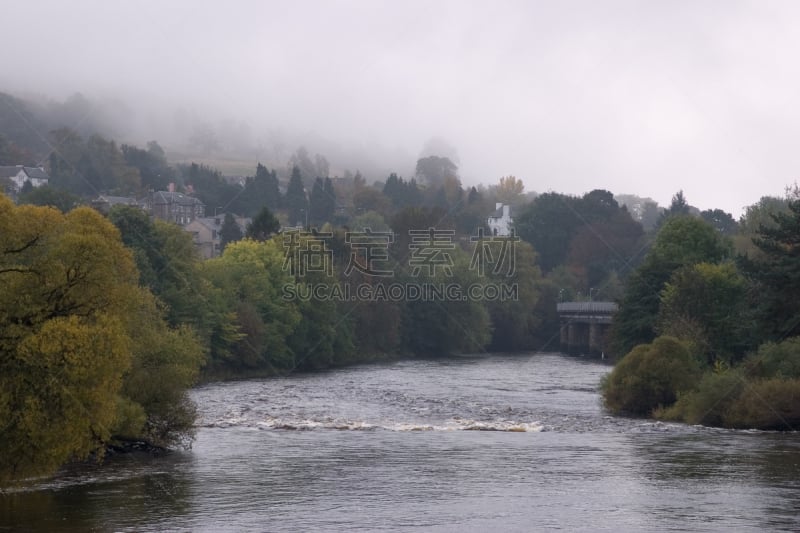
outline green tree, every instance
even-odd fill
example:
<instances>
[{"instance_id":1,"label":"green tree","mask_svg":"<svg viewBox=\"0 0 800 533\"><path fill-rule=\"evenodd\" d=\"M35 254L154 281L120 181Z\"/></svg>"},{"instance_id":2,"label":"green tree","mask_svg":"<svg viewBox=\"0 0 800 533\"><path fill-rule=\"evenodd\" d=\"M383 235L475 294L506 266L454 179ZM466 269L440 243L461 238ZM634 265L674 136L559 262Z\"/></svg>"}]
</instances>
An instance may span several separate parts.
<instances>
[{"instance_id":1,"label":"green tree","mask_svg":"<svg viewBox=\"0 0 800 533\"><path fill-rule=\"evenodd\" d=\"M126 329L131 340L132 358L131 366L124 376L121 397L118 401L118 417L112 432L115 439L128 440L144 440L153 445L163 447L187 446L193 437L196 414L195 407L188 395L188 391L196 382L201 367L205 362L205 350L200 339L190 326L169 327L165 319L165 315L157 300L148 291L140 289L132 295L126 308Z\"/></svg>"},{"instance_id":2,"label":"green tree","mask_svg":"<svg viewBox=\"0 0 800 533\"><path fill-rule=\"evenodd\" d=\"M658 337L650 344L640 344L618 362L612 371L603 382L602 387L605 405L613 412L640 415L650 415L655 408L668 407L674 403L682 392L692 390L700 379L701 374L699 365L687 347L677 339L670 337Z\"/></svg>"},{"instance_id":3,"label":"green tree","mask_svg":"<svg viewBox=\"0 0 800 533\"><path fill-rule=\"evenodd\" d=\"M800 420L800 410L796 399L800 390L800 340L795 337L779 343L765 343L741 365L730 369L723 365L717 365L713 371L706 372L702 379L693 390L683 393L673 406L657 413L660 418L698 424L723 427L783 430L794 430Z\"/></svg>"},{"instance_id":4,"label":"green tree","mask_svg":"<svg viewBox=\"0 0 800 533\"><path fill-rule=\"evenodd\" d=\"M285 198L286 206L288 210L289 222L289 226L296 226L304 223L307 217L308 204L300 170L297 166L294 165Z\"/></svg>"},{"instance_id":5,"label":"green tree","mask_svg":"<svg viewBox=\"0 0 800 533\"><path fill-rule=\"evenodd\" d=\"M388 198L389 198L395 208L403 206L405 201L405 181L395 173L391 173L385 182L382 193Z\"/></svg>"},{"instance_id":6,"label":"green tree","mask_svg":"<svg viewBox=\"0 0 800 533\"><path fill-rule=\"evenodd\" d=\"M36 159L30 150L19 146L4 135L0 133L0 165L15 165L22 164L28 166L32 166L36 163ZM1 101L3 96L0 96Z\"/></svg>"},{"instance_id":7,"label":"green tree","mask_svg":"<svg viewBox=\"0 0 800 533\"><path fill-rule=\"evenodd\" d=\"M776 340L783 337L800 335L800 301L797 297L800 292L800 200L788 201L788 212L773 214L775 225L771 227L761 225L754 243L761 253L759 258L751 260L743 259L743 264L750 277L757 283L760 290L759 306L760 320L763 332L769 339Z\"/></svg>"},{"instance_id":8,"label":"green tree","mask_svg":"<svg viewBox=\"0 0 800 533\"><path fill-rule=\"evenodd\" d=\"M659 227L665 223L668 218L675 216L686 216L690 214L691 208L684 195L682 190L679 190L672 198L670 206L662 212L656 227Z\"/></svg>"},{"instance_id":9,"label":"green tree","mask_svg":"<svg viewBox=\"0 0 800 533\"><path fill-rule=\"evenodd\" d=\"M207 261L203 265L204 275L219 292L225 312L233 317L236 334L221 340L220 344L211 349L211 372L254 370L272 373L291 369L295 359L289 345L289 339L301 318L296 304L283 297L283 287L294 284L294 280L283 268L284 253L282 243L274 239L261 242L245 240L230 244L222 257Z\"/></svg>"},{"instance_id":10,"label":"green tree","mask_svg":"<svg viewBox=\"0 0 800 533\"><path fill-rule=\"evenodd\" d=\"M530 204L519 211L514 218L514 226L517 233L523 240L531 244L539 255L539 263L543 271L548 272L565 261L573 236L581 224L579 213L578 199L556 193L546 193L539 196Z\"/></svg>"},{"instance_id":11,"label":"green tree","mask_svg":"<svg viewBox=\"0 0 800 533\"><path fill-rule=\"evenodd\" d=\"M206 331L207 307L198 303L206 302L205 287L199 273L200 259L190 234L178 226L158 220L153 221L140 209L130 206L114 206L109 213L109 219L119 229L124 244L132 250L139 272L141 284L150 289L167 307L167 319L172 326L184 324L192 325L198 332Z\"/></svg>"},{"instance_id":12,"label":"green tree","mask_svg":"<svg viewBox=\"0 0 800 533\"><path fill-rule=\"evenodd\" d=\"M491 341L491 318L483 302L472 299L445 294L442 298L434 298L427 301L413 299L405 304L403 322L403 346L414 354L440 357L458 353L481 351ZM405 283L420 286L457 286L463 289L485 283L476 271L469 268L471 257L458 248L449 251L452 261L451 276L443 269L430 269L422 268L416 275L413 270L401 278Z\"/></svg>"},{"instance_id":13,"label":"green tree","mask_svg":"<svg viewBox=\"0 0 800 533\"><path fill-rule=\"evenodd\" d=\"M738 224L734 219L731 214L719 209L709 210L705 210L700 213L701 218L707 222L723 235L732 236L736 234L738 230Z\"/></svg>"},{"instance_id":14,"label":"green tree","mask_svg":"<svg viewBox=\"0 0 800 533\"><path fill-rule=\"evenodd\" d=\"M19 153L15 153L13 146L24 152L28 152L40 157L49 153L51 149L46 140L41 137L40 132L48 132L48 126L35 112L35 105L6 93L0 92L0 123L2 127L4 137L8 140L11 150L11 159L6 163L0 163L12 165L21 164L31 164L35 162L30 160L26 161L18 158ZM58 122L62 124L76 124L80 120ZM80 116L85 119L87 115Z\"/></svg>"},{"instance_id":15,"label":"green tree","mask_svg":"<svg viewBox=\"0 0 800 533\"><path fill-rule=\"evenodd\" d=\"M641 248L643 233L641 225L633 220L626 208L619 208L615 202L611 205L607 204L591 205L584 196L582 203L586 223L578 228L572 238L565 264L571 270L587 293L592 289L602 289L612 272L625 272L636 259L636 255Z\"/></svg>"},{"instance_id":16,"label":"green tree","mask_svg":"<svg viewBox=\"0 0 800 533\"><path fill-rule=\"evenodd\" d=\"M740 220L738 233L734 238L735 247L738 253L754 259L762 255L761 250L754 244L753 239L759 237L758 233L762 226L766 228L773 228L777 225L772 215L789 212L788 200L783 198L764 196L756 203L745 208L745 211Z\"/></svg>"},{"instance_id":17,"label":"green tree","mask_svg":"<svg viewBox=\"0 0 800 533\"><path fill-rule=\"evenodd\" d=\"M18 199L18 204L26 204L42 206L51 206L65 213L73 209L81 204L81 198L66 191L57 189L49 186L42 186L37 188L33 188L28 191L21 194Z\"/></svg>"},{"instance_id":18,"label":"green tree","mask_svg":"<svg viewBox=\"0 0 800 533\"><path fill-rule=\"evenodd\" d=\"M247 227L247 237L254 240L261 241L267 240L273 235L277 233L280 229L280 223L270 210L265 206L261 210Z\"/></svg>"},{"instance_id":19,"label":"green tree","mask_svg":"<svg viewBox=\"0 0 800 533\"><path fill-rule=\"evenodd\" d=\"M141 184L144 189L149 190L166 190L169 183L175 181L175 170L168 165L164 151L156 141L150 141L147 145L147 149L142 149L126 144L121 145L121 150L126 164L137 169L141 177Z\"/></svg>"},{"instance_id":20,"label":"green tree","mask_svg":"<svg viewBox=\"0 0 800 533\"><path fill-rule=\"evenodd\" d=\"M656 202L648 201L643 204L641 212L640 221L644 230L649 232L657 226L661 215L661 210Z\"/></svg>"},{"instance_id":21,"label":"green tree","mask_svg":"<svg viewBox=\"0 0 800 533\"><path fill-rule=\"evenodd\" d=\"M708 426L724 427L728 425L728 421L734 401L739 397L747 382L744 373L738 369L730 369L720 372L705 372L695 389L681 394L674 405L658 412L658 418L677 421L693 424L702 424Z\"/></svg>"},{"instance_id":22,"label":"green tree","mask_svg":"<svg viewBox=\"0 0 800 533\"><path fill-rule=\"evenodd\" d=\"M263 202L270 210L276 210L280 205L280 199L279 182L275 171L268 171L264 166L259 163L257 169L255 180L257 184L258 190L256 197L263 195Z\"/></svg>"},{"instance_id":23,"label":"green tree","mask_svg":"<svg viewBox=\"0 0 800 533\"><path fill-rule=\"evenodd\" d=\"M390 211L390 200L379 190L372 187L363 187L354 192L353 197L353 202L357 215L367 211L375 211L381 213L386 213Z\"/></svg>"},{"instance_id":24,"label":"green tree","mask_svg":"<svg viewBox=\"0 0 800 533\"><path fill-rule=\"evenodd\" d=\"M78 208L65 215L51 208L27 206L15 207L6 197L0 196L0 392L0 481L40 474L49 474L70 458L81 458L102 447L110 439L123 375L131 365L131 341L125 332L124 305L131 291L136 289L137 277L133 260L120 241L117 230L92 209Z\"/></svg>"},{"instance_id":25,"label":"green tree","mask_svg":"<svg viewBox=\"0 0 800 533\"><path fill-rule=\"evenodd\" d=\"M754 381L746 387L730 407L730 411L726 419L726 426L734 428L772 430L795 431L800 423L800 404L797 400L800 395L800 379L773 378Z\"/></svg>"},{"instance_id":26,"label":"green tree","mask_svg":"<svg viewBox=\"0 0 800 533\"><path fill-rule=\"evenodd\" d=\"M315 161L312 161L311 157L307 149L301 146L290 158L288 163L288 167L292 168L292 176L294 176L295 169L297 169L302 185L309 188L313 185L313 180L317 177L327 176L327 168L319 168ZM323 163L324 158L318 162ZM324 171L324 174L319 171Z\"/></svg>"},{"instance_id":27,"label":"green tree","mask_svg":"<svg viewBox=\"0 0 800 533\"><path fill-rule=\"evenodd\" d=\"M702 220L688 216L674 216L668 218L657 234L653 245L642 263L630 276L619 309L614 318L611 332L613 351L617 354L625 354L637 345L651 342L656 336L655 329L661 300L660 295L665 285L675 271L682 267L702 262L717 263L731 255L731 246L729 241L723 239L716 230Z\"/></svg>"},{"instance_id":28,"label":"green tree","mask_svg":"<svg viewBox=\"0 0 800 533\"><path fill-rule=\"evenodd\" d=\"M438 230L453 230L452 221L447 219L446 212L439 208L416 208L405 208L394 215L389 222L394 234L394 242L390 250L395 258L401 263L407 263L411 248L411 231L425 231L432 227Z\"/></svg>"},{"instance_id":29,"label":"green tree","mask_svg":"<svg viewBox=\"0 0 800 533\"><path fill-rule=\"evenodd\" d=\"M352 362L356 360L353 320L342 312L337 303L329 300L319 300L310 299L298 301L297 305L301 318L296 328L286 340L294 355L294 362L291 369L309 370L320 369Z\"/></svg>"},{"instance_id":30,"label":"green tree","mask_svg":"<svg viewBox=\"0 0 800 533\"><path fill-rule=\"evenodd\" d=\"M241 186L227 183L219 171L205 165L194 163L189 165L176 165L176 172L178 181L182 181L185 187L192 190L194 195L210 210L217 208L240 213L244 211L240 202L249 196L242 193Z\"/></svg>"},{"instance_id":31,"label":"green tree","mask_svg":"<svg viewBox=\"0 0 800 533\"><path fill-rule=\"evenodd\" d=\"M276 171L270 171L260 163L258 163L255 176L247 179L245 186L244 198L241 203L244 208L244 214L247 216L254 216L262 206L266 206L273 212L279 208L281 203L281 198L279 188L279 183Z\"/></svg>"},{"instance_id":32,"label":"green tree","mask_svg":"<svg viewBox=\"0 0 800 533\"><path fill-rule=\"evenodd\" d=\"M332 180L327 176L324 181L324 185L323 189L324 195L324 212L326 221L333 221L337 208L337 198L335 188Z\"/></svg>"},{"instance_id":33,"label":"green tree","mask_svg":"<svg viewBox=\"0 0 800 533\"><path fill-rule=\"evenodd\" d=\"M374 211L368 211L354 218L351 224L352 230L360 232L368 229L374 232L385 232L390 231L390 228L382 215Z\"/></svg>"},{"instance_id":34,"label":"green tree","mask_svg":"<svg viewBox=\"0 0 800 533\"><path fill-rule=\"evenodd\" d=\"M321 226L324 222L329 221L328 204L324 187L323 179L318 177L315 181L309 199L309 221L311 225L317 227Z\"/></svg>"},{"instance_id":35,"label":"green tree","mask_svg":"<svg viewBox=\"0 0 800 533\"><path fill-rule=\"evenodd\" d=\"M519 242L511 249L507 248L505 253L513 253L513 268L504 267L498 268L496 273L493 268L486 272L487 282L496 286L516 287L516 298L505 301L490 301L485 303L490 316L492 327L492 336L489 348L494 351L518 351L537 348L537 333L542 322L546 317L540 315L538 303L540 295L541 274L537 265L535 253L529 243ZM493 240L484 251L491 251L491 257L498 261L503 255L503 243ZM485 243L477 242L476 246L481 247Z\"/></svg>"},{"instance_id":36,"label":"green tree","mask_svg":"<svg viewBox=\"0 0 800 533\"><path fill-rule=\"evenodd\" d=\"M141 189L141 177L138 169L127 164L123 153L114 141L109 141L98 135L93 135L85 140L77 133L65 128L50 133L54 143L60 149L50 154L51 186L79 195L96 195L102 193L108 193L126 195L136 195Z\"/></svg>"},{"instance_id":37,"label":"green tree","mask_svg":"<svg viewBox=\"0 0 800 533\"><path fill-rule=\"evenodd\" d=\"M745 365L750 376L757 378L795 378L800 379L800 337L793 337L777 343L768 342L761 345L756 353L749 357Z\"/></svg>"},{"instance_id":38,"label":"green tree","mask_svg":"<svg viewBox=\"0 0 800 533\"><path fill-rule=\"evenodd\" d=\"M229 244L242 239L243 235L241 229L236 221L235 217L230 213L226 213L220 231L220 252L224 252L225 247Z\"/></svg>"},{"instance_id":39,"label":"green tree","mask_svg":"<svg viewBox=\"0 0 800 533\"><path fill-rule=\"evenodd\" d=\"M682 339L701 350L708 358L709 362L719 359L729 362L741 358L750 346L747 340L753 325L753 317L749 316L746 295L746 282L731 262L721 264L699 263L683 267L674 272L662 291L657 330L663 335L671 335Z\"/></svg>"},{"instance_id":40,"label":"green tree","mask_svg":"<svg viewBox=\"0 0 800 533\"><path fill-rule=\"evenodd\" d=\"M418 159L416 166L416 177L431 186L441 186L447 177L458 178L458 168L449 158L432 155Z\"/></svg>"}]
</instances>

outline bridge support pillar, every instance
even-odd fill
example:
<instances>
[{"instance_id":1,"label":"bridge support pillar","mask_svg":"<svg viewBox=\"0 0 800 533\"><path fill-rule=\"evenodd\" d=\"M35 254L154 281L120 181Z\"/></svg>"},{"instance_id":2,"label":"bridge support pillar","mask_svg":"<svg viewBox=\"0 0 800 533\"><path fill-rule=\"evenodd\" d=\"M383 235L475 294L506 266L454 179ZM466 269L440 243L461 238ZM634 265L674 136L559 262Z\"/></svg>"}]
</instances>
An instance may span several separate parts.
<instances>
[{"instance_id":1,"label":"bridge support pillar","mask_svg":"<svg viewBox=\"0 0 800 533\"><path fill-rule=\"evenodd\" d=\"M577 323L569 323L567 326L568 331L567 348L567 353L570 354L574 353L575 347L577 343Z\"/></svg>"},{"instance_id":2,"label":"bridge support pillar","mask_svg":"<svg viewBox=\"0 0 800 533\"><path fill-rule=\"evenodd\" d=\"M617 305L613 302L591 302L561 302L557 304L557 311L561 317L560 332L560 343L562 352L573 354L579 354L599 356L604 353L610 356L608 348L608 333L611 326L612 318L617 309Z\"/></svg>"},{"instance_id":3,"label":"bridge support pillar","mask_svg":"<svg viewBox=\"0 0 800 533\"><path fill-rule=\"evenodd\" d=\"M599 355L601 351L601 339L602 333L600 325L595 322L589 324L589 353L593 355Z\"/></svg>"},{"instance_id":4,"label":"bridge support pillar","mask_svg":"<svg viewBox=\"0 0 800 533\"><path fill-rule=\"evenodd\" d=\"M590 324L589 335L589 352L593 355L607 354L609 352L608 345L608 333L610 328L610 324L594 322Z\"/></svg>"},{"instance_id":5,"label":"bridge support pillar","mask_svg":"<svg viewBox=\"0 0 800 533\"><path fill-rule=\"evenodd\" d=\"M590 344L590 331L589 324L580 322L570 322L567 327L567 353L572 354L581 354L589 352Z\"/></svg>"}]
</instances>

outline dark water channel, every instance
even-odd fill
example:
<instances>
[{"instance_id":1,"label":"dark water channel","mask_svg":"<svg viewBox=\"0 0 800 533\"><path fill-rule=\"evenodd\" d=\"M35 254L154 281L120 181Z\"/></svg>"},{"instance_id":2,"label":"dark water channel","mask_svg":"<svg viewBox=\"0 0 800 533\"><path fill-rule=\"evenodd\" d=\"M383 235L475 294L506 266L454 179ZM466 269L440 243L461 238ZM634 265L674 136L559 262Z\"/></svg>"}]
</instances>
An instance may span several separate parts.
<instances>
[{"instance_id":1,"label":"dark water channel","mask_svg":"<svg viewBox=\"0 0 800 533\"><path fill-rule=\"evenodd\" d=\"M193 392L201 415L194 449L156 459L133 455L118 457L101 467L73 467L52 480L0 494L0 531L339 531L343 530L496 531L532 531L555 528L571 531L695 531L800 530L800 436L795 433L738 432L609 417L601 408L596 385L609 367L595 362L549 354L403 362L350 368L326 373L208 385Z\"/></svg>"}]
</instances>

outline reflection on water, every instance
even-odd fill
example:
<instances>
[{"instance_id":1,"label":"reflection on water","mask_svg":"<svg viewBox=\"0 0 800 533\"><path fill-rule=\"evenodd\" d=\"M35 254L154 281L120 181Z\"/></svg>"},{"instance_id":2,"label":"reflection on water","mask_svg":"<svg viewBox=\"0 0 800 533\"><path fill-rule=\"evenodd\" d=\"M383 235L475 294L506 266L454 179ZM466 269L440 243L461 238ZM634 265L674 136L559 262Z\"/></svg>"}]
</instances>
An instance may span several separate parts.
<instances>
[{"instance_id":1,"label":"reflection on water","mask_svg":"<svg viewBox=\"0 0 800 533\"><path fill-rule=\"evenodd\" d=\"M800 441L795 434L735 432L610 417L601 408L595 386L609 367L580 359L540 354L528 357L501 356L393 363L278 379L206 385L194 392L202 416L194 450L158 458L134 455L114 458L109 465L75 467L56 479L0 495L0 530L53 531L235 531L380 530L417 529L425 531L526 531L555 527L571 530L800 530Z\"/></svg>"},{"instance_id":2,"label":"reflection on water","mask_svg":"<svg viewBox=\"0 0 800 533\"><path fill-rule=\"evenodd\" d=\"M190 468L192 457L186 453L172 453L162 457L152 457L146 454L134 454L112 457L103 465L90 464L73 466L65 469L55 479L12 489L0 495L0 531L78 531L114 529L117 525L140 523L143 517L148 517L148 522L154 524L161 518L175 519L189 510Z\"/></svg>"}]
</instances>

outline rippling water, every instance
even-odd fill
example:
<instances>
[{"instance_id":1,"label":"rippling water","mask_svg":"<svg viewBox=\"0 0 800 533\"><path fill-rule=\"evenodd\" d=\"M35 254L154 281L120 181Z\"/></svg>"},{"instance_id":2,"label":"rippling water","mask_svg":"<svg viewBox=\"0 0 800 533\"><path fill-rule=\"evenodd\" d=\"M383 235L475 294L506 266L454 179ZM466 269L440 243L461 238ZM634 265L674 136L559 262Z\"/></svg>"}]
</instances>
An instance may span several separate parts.
<instances>
[{"instance_id":1,"label":"rippling water","mask_svg":"<svg viewBox=\"0 0 800 533\"><path fill-rule=\"evenodd\" d=\"M242 531L418 530L423 531L529 531L550 528L593 531L689 530L693 531L800 530L800 440L796 433L736 432L610 417L602 410L596 388L607 367L596 362L548 354L402 362L288 377L207 385L193 392L201 414L196 444L192 450L156 459L134 455L118 457L102 467L76 466L53 480L0 495L0 530L59 531Z\"/></svg>"}]
</instances>

